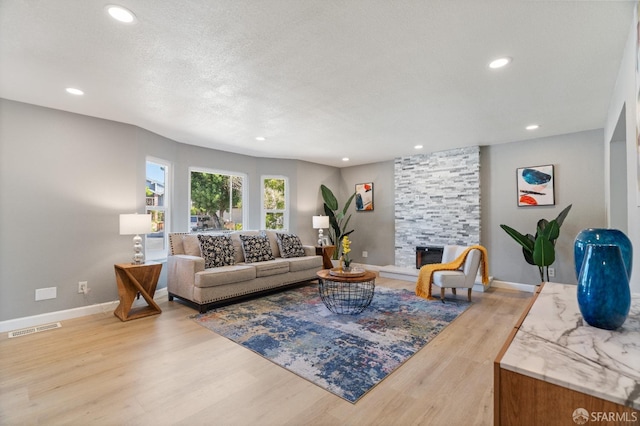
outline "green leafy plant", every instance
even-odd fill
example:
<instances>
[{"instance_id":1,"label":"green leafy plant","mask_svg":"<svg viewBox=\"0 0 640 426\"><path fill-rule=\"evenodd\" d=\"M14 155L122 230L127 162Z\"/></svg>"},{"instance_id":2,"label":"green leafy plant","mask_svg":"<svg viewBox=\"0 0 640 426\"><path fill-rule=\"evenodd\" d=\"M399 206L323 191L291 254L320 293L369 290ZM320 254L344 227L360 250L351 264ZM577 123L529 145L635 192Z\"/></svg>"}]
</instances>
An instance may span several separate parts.
<instances>
[{"instance_id":1,"label":"green leafy plant","mask_svg":"<svg viewBox=\"0 0 640 426\"><path fill-rule=\"evenodd\" d=\"M352 214L346 215L348 209L356 194L355 192L349 197L342 209L340 209L337 199L331 190L324 185L321 185L321 192L324 202L324 212L329 218L330 225L329 234L330 243L338 248L333 252L333 259L338 260L342 241L345 236L350 235L354 230L346 230Z\"/></svg>"},{"instance_id":2,"label":"green leafy plant","mask_svg":"<svg viewBox=\"0 0 640 426\"><path fill-rule=\"evenodd\" d=\"M544 219L540 219L537 223L537 231L535 235L527 234L525 235L506 225L502 224L499 226L518 243L522 246L523 255L527 263L537 266L539 269L541 281L549 281L548 267L554 263L555 259L555 245L560 233L560 228L573 205L570 205L561 211L557 218L551 221Z\"/></svg>"}]
</instances>

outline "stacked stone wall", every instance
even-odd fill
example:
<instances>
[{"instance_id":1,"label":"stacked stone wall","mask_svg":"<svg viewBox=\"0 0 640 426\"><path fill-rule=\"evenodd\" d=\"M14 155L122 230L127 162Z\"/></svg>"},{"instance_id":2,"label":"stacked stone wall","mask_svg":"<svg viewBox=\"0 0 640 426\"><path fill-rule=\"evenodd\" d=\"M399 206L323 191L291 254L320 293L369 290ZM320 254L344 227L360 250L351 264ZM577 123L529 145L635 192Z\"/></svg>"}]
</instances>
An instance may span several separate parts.
<instances>
[{"instance_id":1,"label":"stacked stone wall","mask_svg":"<svg viewBox=\"0 0 640 426\"><path fill-rule=\"evenodd\" d=\"M415 267L415 247L419 246L455 244L465 245L480 244L480 148L476 146L413 156L396 158L394 167L395 191L395 265L403 267Z\"/></svg>"}]
</instances>

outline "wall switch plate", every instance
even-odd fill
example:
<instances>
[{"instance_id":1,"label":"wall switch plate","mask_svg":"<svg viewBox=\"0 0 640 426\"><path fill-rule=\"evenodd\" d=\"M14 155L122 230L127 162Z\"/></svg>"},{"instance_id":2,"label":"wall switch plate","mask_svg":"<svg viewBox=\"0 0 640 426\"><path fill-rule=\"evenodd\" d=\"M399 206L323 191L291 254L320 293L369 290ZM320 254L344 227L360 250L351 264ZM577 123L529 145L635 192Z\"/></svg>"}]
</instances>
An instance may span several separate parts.
<instances>
[{"instance_id":1,"label":"wall switch plate","mask_svg":"<svg viewBox=\"0 0 640 426\"><path fill-rule=\"evenodd\" d=\"M46 288L36 289L35 292L35 300L38 301L50 299L53 299L57 297L57 287L49 287L51 288Z\"/></svg>"}]
</instances>

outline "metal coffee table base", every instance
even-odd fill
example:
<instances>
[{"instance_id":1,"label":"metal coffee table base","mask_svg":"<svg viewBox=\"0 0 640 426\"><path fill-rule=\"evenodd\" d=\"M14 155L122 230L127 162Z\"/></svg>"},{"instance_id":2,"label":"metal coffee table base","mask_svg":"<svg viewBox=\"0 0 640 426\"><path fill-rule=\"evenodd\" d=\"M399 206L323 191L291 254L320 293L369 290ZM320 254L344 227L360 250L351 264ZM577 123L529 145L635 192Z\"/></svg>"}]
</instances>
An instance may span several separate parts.
<instances>
[{"instance_id":1,"label":"metal coffee table base","mask_svg":"<svg viewBox=\"0 0 640 426\"><path fill-rule=\"evenodd\" d=\"M318 273L319 279L319 292L322 300L326 307L332 312L338 314L359 314L370 305L373 298L375 287L375 274L369 272L364 276L358 279L350 278L343 279L343 278L322 274L325 270Z\"/></svg>"}]
</instances>

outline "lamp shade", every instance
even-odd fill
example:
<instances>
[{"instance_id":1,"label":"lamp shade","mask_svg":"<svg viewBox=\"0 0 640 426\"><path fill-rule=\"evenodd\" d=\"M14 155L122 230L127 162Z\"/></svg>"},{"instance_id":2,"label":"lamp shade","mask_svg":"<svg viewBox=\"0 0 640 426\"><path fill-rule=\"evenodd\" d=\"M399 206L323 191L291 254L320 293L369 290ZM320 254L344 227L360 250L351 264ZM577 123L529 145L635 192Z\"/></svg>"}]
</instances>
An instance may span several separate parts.
<instances>
[{"instance_id":1,"label":"lamp shade","mask_svg":"<svg viewBox=\"0 0 640 426\"><path fill-rule=\"evenodd\" d=\"M151 214L120 214L120 235L132 235L145 234L150 233L152 229L151 222Z\"/></svg>"},{"instance_id":2,"label":"lamp shade","mask_svg":"<svg viewBox=\"0 0 640 426\"><path fill-rule=\"evenodd\" d=\"M314 229L318 229L329 228L329 217L327 216L313 216L313 227Z\"/></svg>"}]
</instances>

